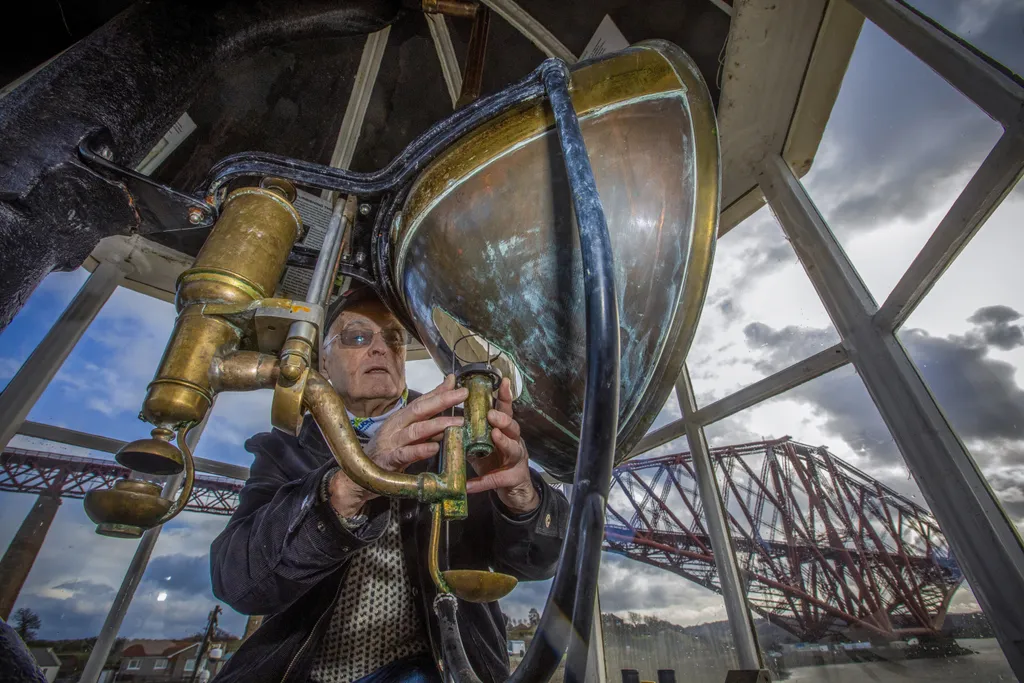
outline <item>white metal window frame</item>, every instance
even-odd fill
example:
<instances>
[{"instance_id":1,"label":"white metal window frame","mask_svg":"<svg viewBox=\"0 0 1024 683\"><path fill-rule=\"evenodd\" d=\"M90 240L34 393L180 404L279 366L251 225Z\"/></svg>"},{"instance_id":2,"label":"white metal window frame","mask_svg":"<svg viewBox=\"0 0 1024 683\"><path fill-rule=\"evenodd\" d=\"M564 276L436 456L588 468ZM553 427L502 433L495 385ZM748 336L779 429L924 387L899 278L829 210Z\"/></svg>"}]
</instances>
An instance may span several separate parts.
<instances>
[{"instance_id":1,"label":"white metal window frame","mask_svg":"<svg viewBox=\"0 0 1024 683\"><path fill-rule=\"evenodd\" d=\"M153 665L154 670L163 670L167 668L168 662L168 658L157 658L154 662L154 667Z\"/></svg>"},{"instance_id":2,"label":"white metal window frame","mask_svg":"<svg viewBox=\"0 0 1024 683\"><path fill-rule=\"evenodd\" d=\"M184 670L186 672L190 672L194 670L196 665L196 659L192 658L185 661Z\"/></svg>"},{"instance_id":3,"label":"white metal window frame","mask_svg":"<svg viewBox=\"0 0 1024 683\"><path fill-rule=\"evenodd\" d=\"M141 660L132 658L134 659L129 659L126 666L126 670L134 671L135 670L139 670L141 665Z\"/></svg>"},{"instance_id":4,"label":"white metal window frame","mask_svg":"<svg viewBox=\"0 0 1024 683\"><path fill-rule=\"evenodd\" d=\"M1024 546L1014 524L1005 512L965 446L956 435L895 333L1024 174L1024 86L937 24L899 0L845 0L1003 126L1003 134L882 305L878 305L795 174L779 153L765 159L759 173L759 185L843 341L709 405L698 408L685 366L676 388L683 418L646 435L632 452L634 456L685 435L696 467L708 473L701 489L710 533L723 539L716 547L715 559L741 669L761 668L761 659L716 480L712 474L704 427L852 362L945 534L1017 678L1024 679Z\"/></svg>"}]
</instances>

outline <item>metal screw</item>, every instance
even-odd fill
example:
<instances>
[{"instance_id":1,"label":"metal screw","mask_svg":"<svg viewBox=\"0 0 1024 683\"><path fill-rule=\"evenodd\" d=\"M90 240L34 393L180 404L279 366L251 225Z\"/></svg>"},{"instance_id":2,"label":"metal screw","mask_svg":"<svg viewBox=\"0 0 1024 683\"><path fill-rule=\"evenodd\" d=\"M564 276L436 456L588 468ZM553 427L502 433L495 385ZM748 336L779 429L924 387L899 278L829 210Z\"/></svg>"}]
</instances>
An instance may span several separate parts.
<instances>
[{"instance_id":1,"label":"metal screw","mask_svg":"<svg viewBox=\"0 0 1024 683\"><path fill-rule=\"evenodd\" d=\"M361 251L355 254L355 262L360 265L365 262L366 258L366 254Z\"/></svg>"},{"instance_id":2,"label":"metal screw","mask_svg":"<svg viewBox=\"0 0 1024 683\"><path fill-rule=\"evenodd\" d=\"M106 146L102 146L98 151L98 155L107 160L113 160L113 153L111 149Z\"/></svg>"},{"instance_id":3,"label":"metal screw","mask_svg":"<svg viewBox=\"0 0 1024 683\"><path fill-rule=\"evenodd\" d=\"M360 205L359 210L360 215L365 216L370 215L372 208L369 204L364 203Z\"/></svg>"},{"instance_id":4,"label":"metal screw","mask_svg":"<svg viewBox=\"0 0 1024 683\"><path fill-rule=\"evenodd\" d=\"M203 211L198 208L194 207L189 209L188 214L189 222L194 225L200 224L204 220Z\"/></svg>"}]
</instances>

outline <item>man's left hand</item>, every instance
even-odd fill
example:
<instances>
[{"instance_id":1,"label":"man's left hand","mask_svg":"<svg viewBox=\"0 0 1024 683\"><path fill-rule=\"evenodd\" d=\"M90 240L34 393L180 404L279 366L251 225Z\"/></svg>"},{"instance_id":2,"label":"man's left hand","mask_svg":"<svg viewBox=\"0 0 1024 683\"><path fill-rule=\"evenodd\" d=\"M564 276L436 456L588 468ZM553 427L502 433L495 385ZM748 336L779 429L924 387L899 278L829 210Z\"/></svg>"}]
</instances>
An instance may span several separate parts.
<instances>
[{"instance_id":1,"label":"man's left hand","mask_svg":"<svg viewBox=\"0 0 1024 683\"><path fill-rule=\"evenodd\" d=\"M474 468L479 476L468 481L466 489L470 494L493 490L505 506L515 514L526 514L536 509L540 503L540 498L531 480L527 449L520 436L520 426L513 416L512 403L513 399L509 379L504 377L499 388L495 407L488 412L487 419L492 428L491 437L495 447L494 453L483 460L475 463Z\"/></svg>"}]
</instances>

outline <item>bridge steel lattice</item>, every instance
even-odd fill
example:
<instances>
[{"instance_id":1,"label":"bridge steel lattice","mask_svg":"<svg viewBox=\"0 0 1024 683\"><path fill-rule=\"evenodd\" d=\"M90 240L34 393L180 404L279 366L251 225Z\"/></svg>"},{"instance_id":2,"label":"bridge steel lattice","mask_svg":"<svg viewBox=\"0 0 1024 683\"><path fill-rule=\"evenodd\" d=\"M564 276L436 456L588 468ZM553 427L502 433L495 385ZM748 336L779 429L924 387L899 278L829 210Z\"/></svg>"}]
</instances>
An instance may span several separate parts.
<instances>
[{"instance_id":1,"label":"bridge steel lattice","mask_svg":"<svg viewBox=\"0 0 1024 683\"><path fill-rule=\"evenodd\" d=\"M741 565L750 607L768 620L808 642L831 637L897 638L912 635L932 635L940 632L951 598L964 578L934 518L924 508L821 448L798 443L787 438L713 449L712 458L728 514L731 534ZM673 572L720 593L720 589L689 453L629 461L615 470L606 526L606 550Z\"/></svg>"},{"instance_id":2,"label":"bridge steel lattice","mask_svg":"<svg viewBox=\"0 0 1024 683\"><path fill-rule=\"evenodd\" d=\"M963 577L936 522L926 509L820 448L797 443L788 438L713 449L712 457L725 502L751 609L808 642L835 635L892 638L939 633L950 601ZM712 590L721 592L690 457L685 453L631 461L615 469L609 504L604 550L673 572ZM113 461L8 447L0 457L0 490L81 498L92 488L107 487L130 472ZM199 473L186 510L228 516L235 510L242 481Z\"/></svg>"},{"instance_id":3,"label":"bridge steel lattice","mask_svg":"<svg viewBox=\"0 0 1024 683\"><path fill-rule=\"evenodd\" d=\"M82 499L87 492L95 488L109 488L118 480L130 475L130 470L111 460L8 447L0 456L0 491L58 495L63 498ZM197 473L193 493L185 509L189 511L220 515L231 515L237 506L237 496L243 482L225 477ZM149 477L154 481L159 481L159 477Z\"/></svg>"}]
</instances>

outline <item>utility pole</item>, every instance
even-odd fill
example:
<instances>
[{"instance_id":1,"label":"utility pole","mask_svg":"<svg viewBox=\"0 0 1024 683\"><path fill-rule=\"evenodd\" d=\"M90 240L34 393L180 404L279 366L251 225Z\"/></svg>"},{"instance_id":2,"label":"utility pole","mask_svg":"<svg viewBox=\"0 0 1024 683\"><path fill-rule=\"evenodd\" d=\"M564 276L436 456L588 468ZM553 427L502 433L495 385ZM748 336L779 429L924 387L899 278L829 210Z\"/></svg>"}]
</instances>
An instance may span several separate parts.
<instances>
[{"instance_id":1,"label":"utility pole","mask_svg":"<svg viewBox=\"0 0 1024 683\"><path fill-rule=\"evenodd\" d=\"M197 677L203 664L203 659L205 656L211 639L216 631L218 620L218 616L222 610L220 606L216 605L209 615L208 624L205 635L199 650L196 656L196 664L194 668L190 679L190 683L195 683Z\"/></svg>"}]
</instances>

